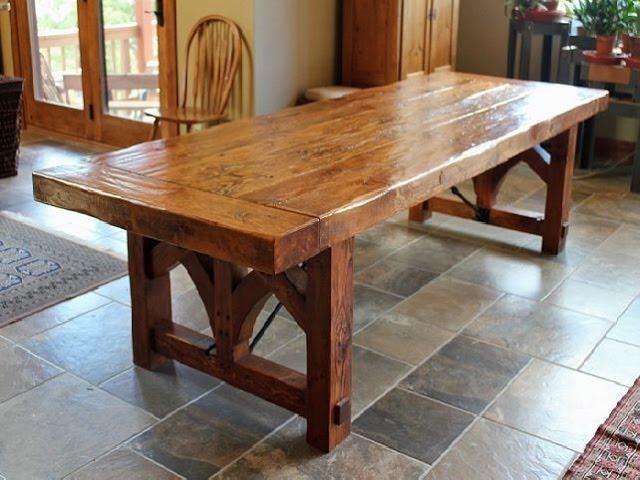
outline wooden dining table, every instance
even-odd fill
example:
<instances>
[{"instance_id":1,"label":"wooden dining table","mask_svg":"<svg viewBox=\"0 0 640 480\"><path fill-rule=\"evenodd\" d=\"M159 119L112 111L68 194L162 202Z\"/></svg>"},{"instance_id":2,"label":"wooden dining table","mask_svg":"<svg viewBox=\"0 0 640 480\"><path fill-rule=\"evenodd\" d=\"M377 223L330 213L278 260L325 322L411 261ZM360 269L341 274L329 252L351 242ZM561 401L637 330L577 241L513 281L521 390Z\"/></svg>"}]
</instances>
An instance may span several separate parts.
<instances>
[{"instance_id":1,"label":"wooden dining table","mask_svg":"<svg viewBox=\"0 0 640 480\"><path fill-rule=\"evenodd\" d=\"M134 363L149 370L172 358L307 418L307 442L323 451L330 451L349 435L351 424L354 236L409 208L412 221L424 221L436 210L542 236L542 251L559 254L567 236L577 124L608 108L608 97L605 91L449 72L417 77L388 86L361 91L344 98L292 108L274 114L239 120L199 133L141 144L124 150L98 155L83 166L62 166L34 173L34 193L39 201L92 216L127 230L132 303ZM306 375L251 353L257 317L273 294L289 312L306 335ZM545 215L530 215L495 208L497 192L510 167L525 161L548 186ZM172 322L170 272L178 263L185 266L196 286L210 319L213 338ZM473 178L477 200L464 203L439 196L455 185Z\"/></svg>"}]
</instances>

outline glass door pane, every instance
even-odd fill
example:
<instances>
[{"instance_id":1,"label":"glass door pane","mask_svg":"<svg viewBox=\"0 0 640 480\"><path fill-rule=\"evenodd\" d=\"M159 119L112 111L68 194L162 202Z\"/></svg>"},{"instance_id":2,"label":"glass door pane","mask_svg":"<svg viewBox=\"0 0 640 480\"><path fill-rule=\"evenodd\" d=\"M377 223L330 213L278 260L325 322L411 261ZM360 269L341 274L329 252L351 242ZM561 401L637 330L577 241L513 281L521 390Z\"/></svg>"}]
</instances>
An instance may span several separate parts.
<instances>
[{"instance_id":1,"label":"glass door pane","mask_svg":"<svg viewBox=\"0 0 640 480\"><path fill-rule=\"evenodd\" d=\"M105 78L103 95L106 114L137 121L149 122L153 120L143 114L145 110L160 106L158 67L158 43L156 19L150 11L154 10L155 0L102 0L102 30Z\"/></svg>"},{"instance_id":2,"label":"glass door pane","mask_svg":"<svg viewBox=\"0 0 640 480\"><path fill-rule=\"evenodd\" d=\"M82 76L78 22L78 7L77 0L28 0L29 30L31 45L33 72L34 95L36 100L49 103L80 109L84 108Z\"/></svg>"}]
</instances>

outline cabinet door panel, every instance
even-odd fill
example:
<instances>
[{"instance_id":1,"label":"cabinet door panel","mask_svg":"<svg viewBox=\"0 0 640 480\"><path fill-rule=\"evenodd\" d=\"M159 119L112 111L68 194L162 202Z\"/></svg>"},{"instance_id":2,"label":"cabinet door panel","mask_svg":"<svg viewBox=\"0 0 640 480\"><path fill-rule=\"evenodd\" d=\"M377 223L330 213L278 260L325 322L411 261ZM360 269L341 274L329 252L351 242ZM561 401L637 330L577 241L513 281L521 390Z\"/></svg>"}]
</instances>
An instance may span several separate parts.
<instances>
[{"instance_id":1,"label":"cabinet door panel","mask_svg":"<svg viewBox=\"0 0 640 480\"><path fill-rule=\"evenodd\" d=\"M429 71L429 56L427 53L429 46L430 28L430 24L427 20L429 12L429 0L404 0L403 13L402 38L402 53L401 78L404 79L412 75L425 73Z\"/></svg>"},{"instance_id":2,"label":"cabinet door panel","mask_svg":"<svg viewBox=\"0 0 640 480\"><path fill-rule=\"evenodd\" d=\"M457 0L432 0L431 21L430 71L436 71L450 69L454 69L456 52L457 45L455 39L457 35L457 22L458 4Z\"/></svg>"},{"instance_id":3,"label":"cabinet door panel","mask_svg":"<svg viewBox=\"0 0 640 480\"><path fill-rule=\"evenodd\" d=\"M400 69L400 22L401 0L344 0L344 21L343 84L359 86L373 86L387 84L398 80Z\"/></svg>"}]
</instances>

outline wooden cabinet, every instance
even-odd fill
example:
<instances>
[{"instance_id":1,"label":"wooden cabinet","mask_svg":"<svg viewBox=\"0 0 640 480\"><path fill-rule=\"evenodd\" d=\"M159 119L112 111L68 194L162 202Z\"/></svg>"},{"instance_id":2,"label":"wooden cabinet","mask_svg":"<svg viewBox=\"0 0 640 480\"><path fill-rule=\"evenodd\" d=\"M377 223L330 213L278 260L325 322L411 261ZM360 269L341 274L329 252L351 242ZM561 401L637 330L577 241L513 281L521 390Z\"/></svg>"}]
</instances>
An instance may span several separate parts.
<instances>
[{"instance_id":1,"label":"wooden cabinet","mask_svg":"<svg viewBox=\"0 0 640 480\"><path fill-rule=\"evenodd\" d=\"M454 68L456 55L458 22L459 0L344 0L343 39L343 85L372 86L388 84L408 77L414 74L419 74Z\"/></svg>"}]
</instances>

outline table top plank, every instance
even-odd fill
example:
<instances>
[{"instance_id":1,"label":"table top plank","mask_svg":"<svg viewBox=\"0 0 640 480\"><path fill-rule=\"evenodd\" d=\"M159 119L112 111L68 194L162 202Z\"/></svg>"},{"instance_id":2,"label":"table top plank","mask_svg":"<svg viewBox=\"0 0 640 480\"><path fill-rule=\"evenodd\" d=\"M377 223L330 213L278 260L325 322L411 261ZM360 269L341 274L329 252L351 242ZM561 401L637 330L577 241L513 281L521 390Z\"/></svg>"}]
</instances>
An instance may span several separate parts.
<instances>
[{"instance_id":1,"label":"table top plank","mask_svg":"<svg viewBox=\"0 0 640 480\"><path fill-rule=\"evenodd\" d=\"M99 163L89 163L85 166L61 167L34 175L34 196L52 205L90 215L129 231L211 255L216 258L255 268L266 273L275 273L294 266L319 252L318 239L318 219L300 214L275 209L142 176Z\"/></svg>"},{"instance_id":2,"label":"table top plank","mask_svg":"<svg viewBox=\"0 0 640 480\"><path fill-rule=\"evenodd\" d=\"M288 109L278 113L229 123L197 134L142 144L125 150L96 156L92 161L109 172L136 176L136 192L121 179L115 195L96 169L69 177L69 172L47 171L46 179L63 178L65 189L83 189L103 196L171 214L192 217L235 233L247 243L251 237L276 245L291 237L291 244L305 252L326 247L354 235L400 211L440 193L444 189L484 171L606 109L608 102L608 92L555 85L448 72L418 77L389 86L366 90L344 98ZM251 220L237 222L237 211L256 211ZM312 246L301 246L314 228L318 236ZM206 201L196 213L188 204L194 201ZM154 194L155 189L169 189L170 194ZM271 225L279 211L284 219ZM266 249L264 254L267 258L274 251ZM66 208L76 209L69 200ZM95 211L99 218L107 213ZM45 193L39 198L50 201ZM289 262L297 256L289 253ZM214 241L203 237L202 243ZM288 262L280 261L276 269Z\"/></svg>"},{"instance_id":3,"label":"table top plank","mask_svg":"<svg viewBox=\"0 0 640 480\"><path fill-rule=\"evenodd\" d=\"M598 113L602 108L601 103L589 101L591 90L578 93L588 93L581 105L578 98L565 99L568 91L559 90L556 98L543 91L528 92L520 86L503 92L503 99L489 106L474 104L475 109L461 113L457 106L452 106L445 121L433 123L390 124L387 130L394 141L386 142L379 140L377 148L333 162L311 172L241 197L247 200L321 218L321 246L330 245L378 223L399 211L421 202L460 182L508 160L517 154L561 133L577 123ZM514 119L520 119L519 129L514 126ZM573 108L567 111L569 101Z\"/></svg>"}]
</instances>

